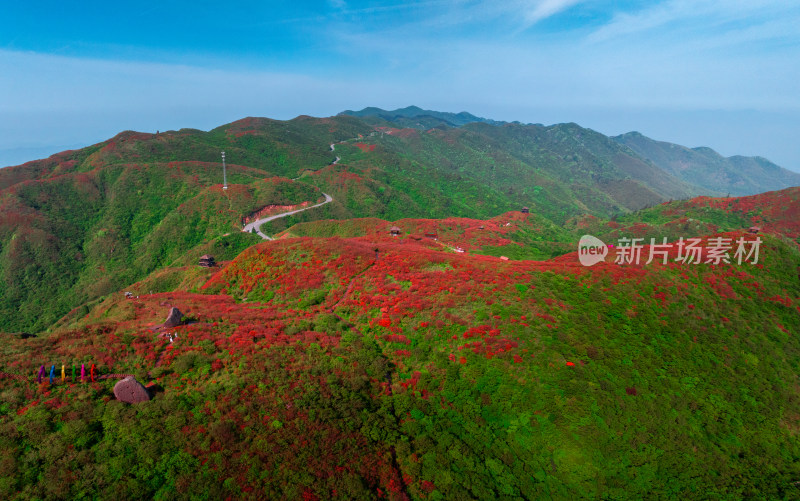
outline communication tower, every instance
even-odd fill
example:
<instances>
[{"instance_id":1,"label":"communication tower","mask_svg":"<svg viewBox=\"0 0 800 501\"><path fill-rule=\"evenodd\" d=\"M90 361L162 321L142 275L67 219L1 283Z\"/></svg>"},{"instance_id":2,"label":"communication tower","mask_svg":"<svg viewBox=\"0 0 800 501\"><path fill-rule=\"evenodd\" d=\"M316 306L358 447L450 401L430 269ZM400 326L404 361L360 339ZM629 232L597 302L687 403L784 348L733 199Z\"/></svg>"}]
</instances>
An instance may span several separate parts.
<instances>
[{"instance_id":1,"label":"communication tower","mask_svg":"<svg viewBox=\"0 0 800 501\"><path fill-rule=\"evenodd\" d=\"M222 157L223 169L223 190L227 190L227 183L226 168L225 157L225 153L223 150L221 153Z\"/></svg>"}]
</instances>

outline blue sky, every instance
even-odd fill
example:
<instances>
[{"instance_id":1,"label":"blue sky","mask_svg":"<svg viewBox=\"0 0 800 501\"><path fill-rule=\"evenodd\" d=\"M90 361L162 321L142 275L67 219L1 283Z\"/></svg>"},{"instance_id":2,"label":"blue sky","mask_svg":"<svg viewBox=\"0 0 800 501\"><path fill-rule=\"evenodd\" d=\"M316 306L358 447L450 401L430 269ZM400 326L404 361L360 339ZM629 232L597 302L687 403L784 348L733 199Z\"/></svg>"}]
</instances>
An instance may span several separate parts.
<instances>
[{"instance_id":1,"label":"blue sky","mask_svg":"<svg viewBox=\"0 0 800 501\"><path fill-rule=\"evenodd\" d=\"M98 142L126 129L150 131L187 127L207 129L250 115L286 119L302 114L328 116L343 110L375 106L390 109L412 105L444 111L467 111L490 118L547 124L572 121L610 135L636 130L654 138L692 146L709 146L724 154L760 155L800 172L800 3L795 1L723 0L604 1L600 0L526 0L492 1L442 0L359 2L345 0L230 2L164 0L125 8L110 2L4 2L0 9L0 167Z\"/></svg>"}]
</instances>

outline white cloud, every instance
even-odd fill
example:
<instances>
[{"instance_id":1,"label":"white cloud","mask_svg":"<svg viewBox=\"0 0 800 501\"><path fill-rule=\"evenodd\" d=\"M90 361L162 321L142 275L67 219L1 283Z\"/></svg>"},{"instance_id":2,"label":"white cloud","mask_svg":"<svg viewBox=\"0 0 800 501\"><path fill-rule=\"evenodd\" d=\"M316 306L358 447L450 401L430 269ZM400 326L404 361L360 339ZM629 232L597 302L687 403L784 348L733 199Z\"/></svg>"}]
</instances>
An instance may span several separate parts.
<instances>
[{"instance_id":1,"label":"white cloud","mask_svg":"<svg viewBox=\"0 0 800 501\"><path fill-rule=\"evenodd\" d=\"M230 106L241 108L248 106L261 107L265 105L282 115L310 96L318 101L324 101L325 97L347 88L353 84L303 74L276 71L223 69L175 64L78 58L0 50L0 110L7 112L32 111L73 111L126 110L189 107L197 106L215 108Z\"/></svg>"},{"instance_id":2,"label":"white cloud","mask_svg":"<svg viewBox=\"0 0 800 501\"><path fill-rule=\"evenodd\" d=\"M345 80L308 74L258 70L217 69L174 64L86 59L0 50L0 150L24 146L57 145L77 143L89 144L108 138L125 129L148 131L188 128L209 129L248 116L265 116L278 119L290 119L300 114L333 115L345 109L358 108L380 102L390 95L401 102L411 102L416 89L404 88L401 83L381 82L379 86L369 79Z\"/></svg>"},{"instance_id":3,"label":"white cloud","mask_svg":"<svg viewBox=\"0 0 800 501\"><path fill-rule=\"evenodd\" d=\"M506 2L463 0L425 0L410 4L384 3L372 10L340 11L323 33L326 69L310 63L289 72L251 62L252 67L227 68L70 58L0 50L0 148L19 145L21 119L27 116L27 136L51 136L56 145L78 141L57 128L76 130L91 126L98 141L125 129L149 130L185 127L210 128L249 115L290 118L298 114L327 115L371 105L389 108L411 105L450 111L465 110L493 118L547 122L540 110L548 110L549 121L577 120L590 109L598 115L624 113L688 113L698 110L725 110L729 112L788 113L795 122L800 114L800 66L794 63L800 60L800 6L789 2L729 0L667 0L634 12L616 14L610 22L584 39L582 30L554 35L537 32L535 23L576 6L580 0L510 0ZM68 123L48 119L49 129L36 128L43 118L57 115ZM386 25L359 24L360 15L367 20L381 19ZM512 31L527 26L525 34Z\"/></svg>"},{"instance_id":4,"label":"white cloud","mask_svg":"<svg viewBox=\"0 0 800 501\"><path fill-rule=\"evenodd\" d=\"M506 33L509 28L517 32L525 30L541 20L551 17L587 0L420 0L357 8L341 9L335 14L353 17L354 24L345 24L343 28L356 33L373 32L370 22L375 20L365 16L387 14L399 14L388 25L380 24L375 28L384 33L391 32L407 36L409 31L448 30L452 28L467 25L490 27Z\"/></svg>"},{"instance_id":5,"label":"white cloud","mask_svg":"<svg viewBox=\"0 0 800 501\"><path fill-rule=\"evenodd\" d=\"M585 0L538 0L523 10L526 26L530 26L544 19L559 13Z\"/></svg>"},{"instance_id":6,"label":"white cloud","mask_svg":"<svg viewBox=\"0 0 800 501\"><path fill-rule=\"evenodd\" d=\"M610 22L597 30L590 37L590 41L597 42L626 37L638 34L652 33L659 29L659 34L678 38L678 31L689 28L693 29L693 34L704 34L712 36L720 30L737 30L741 21L749 26L758 25L765 21L789 17L796 20L800 12L800 6L792 2L777 0L670 0L657 3L637 12L618 12Z\"/></svg>"}]
</instances>

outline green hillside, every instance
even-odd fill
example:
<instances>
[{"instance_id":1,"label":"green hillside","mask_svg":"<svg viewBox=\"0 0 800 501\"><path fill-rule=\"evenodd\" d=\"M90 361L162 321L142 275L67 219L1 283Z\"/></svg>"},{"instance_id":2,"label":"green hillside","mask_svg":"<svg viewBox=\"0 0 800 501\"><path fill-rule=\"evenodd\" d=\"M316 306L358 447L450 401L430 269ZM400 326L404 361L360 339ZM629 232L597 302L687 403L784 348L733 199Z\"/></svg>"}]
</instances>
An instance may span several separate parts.
<instances>
[{"instance_id":1,"label":"green hillside","mask_svg":"<svg viewBox=\"0 0 800 501\"><path fill-rule=\"evenodd\" d=\"M228 172L230 188L225 192L219 183L220 165L177 161L166 163L104 165L87 172L54 175L48 178L18 183L0 193L0 331L42 331L72 309L117 290L183 257L195 247L211 240L228 241L227 259L233 258L242 249L259 241L256 236L238 236L242 217L270 203L295 203L319 198L320 193L312 187L282 178L269 178L267 171L231 166Z\"/></svg>"},{"instance_id":2,"label":"green hillside","mask_svg":"<svg viewBox=\"0 0 800 501\"><path fill-rule=\"evenodd\" d=\"M601 134L569 124L550 127L511 125L499 127L482 124L473 124L460 128L432 129L424 132L411 129L380 129L380 134L363 139L361 148L342 148L342 162L354 168L367 169L383 166L387 176L397 176L398 172L441 188L448 199L466 202L472 210L448 215L472 217L486 217L480 211L483 203L491 202L491 198L471 196L469 187L474 183L478 189L491 190L507 200L507 204L496 206L502 211L528 206L553 221L562 222L572 216L588 213L604 216L636 209L674 198L685 198L699 191L633 156Z\"/></svg>"},{"instance_id":3,"label":"green hillside","mask_svg":"<svg viewBox=\"0 0 800 501\"><path fill-rule=\"evenodd\" d=\"M424 243L379 242L377 259L370 239L300 238L251 246L193 293L180 290L128 299L110 296L70 329L36 339L8 339L0 351L0 364L8 373L34 375L40 364L96 364L100 374L130 374L153 384L154 400L130 406L113 399L113 380L71 382L0 379L0 491L5 499L62 497L171 498L443 499L582 498L617 499L792 498L799 469L797 370L800 292L794 271L800 264L797 248L765 234L760 265L579 266L574 253L552 262L513 261L443 252ZM179 336L172 344L148 329L163 320L169 306L176 306L195 322L171 330Z\"/></svg>"},{"instance_id":4,"label":"green hillside","mask_svg":"<svg viewBox=\"0 0 800 501\"><path fill-rule=\"evenodd\" d=\"M477 124L428 130L390 129L345 115L329 118L300 117L287 121L250 117L206 132L190 129L151 134L127 131L97 145L0 170L0 199L3 209L0 221L0 306L2 331L43 331L70 310L115 291L180 258L197 247L238 229L242 218L267 205L287 205L320 199L322 192L332 195L334 202L263 227L271 235L302 221L375 216L384 219L465 217L487 219L528 205L542 219L557 224L586 213L608 216L690 194L692 189L668 176L656 176L602 135L571 125L551 127ZM220 153L226 150L231 190L220 190ZM236 237L227 256L255 241Z\"/></svg>"},{"instance_id":5,"label":"green hillside","mask_svg":"<svg viewBox=\"0 0 800 501\"><path fill-rule=\"evenodd\" d=\"M797 385L800 321L800 187L746 197L664 201L687 186L655 175L652 166L597 133L569 124L552 127L478 124L422 130L367 124L353 117L301 118L286 122L250 118L207 132L125 133L101 145L0 171L0 317L3 331L37 331L40 337L5 334L0 350L0 496L4 499L95 498L136 499L568 499L792 499L800 473L800 396ZM622 238L698 237L706 253L716 239L761 241L758 262L694 263L679 261L673 247L666 263L581 266L575 251L579 237L588 233L614 245ZM274 242L239 231L244 217L281 207L321 201L323 192L335 201L261 226ZM114 384L127 374L148 385L148 401L128 405L114 396ZM216 153L227 151L229 190L222 190ZM172 306L181 310L181 326L159 327ZM197 258L210 252L222 265L199 268ZM80 380L81 365L98 377Z\"/></svg>"}]
</instances>

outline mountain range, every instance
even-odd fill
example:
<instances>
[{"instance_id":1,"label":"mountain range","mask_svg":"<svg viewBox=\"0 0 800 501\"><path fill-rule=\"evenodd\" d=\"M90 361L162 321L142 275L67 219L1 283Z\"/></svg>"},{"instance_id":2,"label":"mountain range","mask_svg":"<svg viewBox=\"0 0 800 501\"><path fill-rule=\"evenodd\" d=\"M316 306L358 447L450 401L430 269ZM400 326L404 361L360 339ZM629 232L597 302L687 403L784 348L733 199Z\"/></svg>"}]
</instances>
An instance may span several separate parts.
<instances>
[{"instance_id":1,"label":"mountain range","mask_svg":"<svg viewBox=\"0 0 800 501\"><path fill-rule=\"evenodd\" d=\"M634 133L612 138L571 123L549 126L496 122L466 114L439 113L412 107L388 112L375 108L320 119L304 116L288 121L250 117L207 132L187 129L156 134L124 132L100 144L0 170L0 273L3 279L0 291L0 330L45 330L63 314L138 279L225 234L234 234L240 219L266 205L289 205L319 198L324 191L334 198L332 205L271 222L266 228L276 234L295 223L322 218L378 217L383 219L464 217L487 218L525 206L546 226L557 228L584 214L609 218L674 199L783 187L800 183L800 177L759 158L723 158L706 149L693 150L654 141ZM227 151L232 190L219 190L220 150ZM433 127L399 128L393 121L422 118L439 121ZM236 251L250 240L237 237ZM218 205L218 211L200 210ZM537 246L547 257L553 253Z\"/></svg>"},{"instance_id":2,"label":"mountain range","mask_svg":"<svg viewBox=\"0 0 800 501\"><path fill-rule=\"evenodd\" d=\"M706 194L749 195L800 185L800 174L783 168L762 157L734 156L727 158L706 147L689 148L673 143L653 140L637 132L631 132L610 138L629 148L640 158L677 178L698 188ZM384 120L400 126L425 130L437 127L460 127L468 124L481 123L501 126L509 123L478 117L466 112L456 114L422 109L415 106L390 111L372 107L365 108L359 111L344 110L340 115L355 116L370 120ZM540 124L534 125L539 128L548 129Z\"/></svg>"},{"instance_id":3,"label":"mountain range","mask_svg":"<svg viewBox=\"0 0 800 501\"><path fill-rule=\"evenodd\" d=\"M800 186L800 173L792 172L778 166L763 157L750 157L740 156L724 157L708 147L688 148L680 145L649 139L636 131L611 138L628 147L642 157L647 159L665 171L683 180L714 191L731 195L749 195L769 191L779 190L789 186Z\"/></svg>"},{"instance_id":4,"label":"mountain range","mask_svg":"<svg viewBox=\"0 0 800 501\"><path fill-rule=\"evenodd\" d=\"M800 391L796 383L800 347L800 188L793 174L759 158L723 158L709 151L656 142L634 133L612 138L581 126L507 123L411 108L389 112L373 108L326 118L302 116L286 121L250 117L207 131L189 129L151 134L126 131L103 143L0 170L0 392L0 496L4 499L82 498L149 499L292 499L795 498L800 470ZM577 245L587 234L599 239L605 257L591 267L582 265ZM115 389L120 378L139 380L143 402L128 404ZM632 238L641 243L641 261L618 259ZM242 230L246 224L283 214L258 226L272 241ZM776 190L750 195L725 196L766 186ZM688 246L704 258L687 259Z\"/></svg>"}]
</instances>

